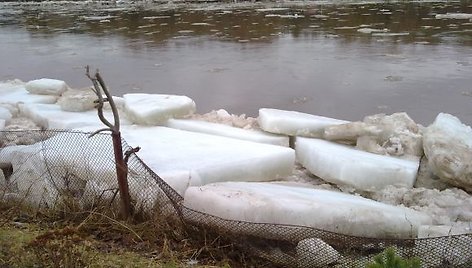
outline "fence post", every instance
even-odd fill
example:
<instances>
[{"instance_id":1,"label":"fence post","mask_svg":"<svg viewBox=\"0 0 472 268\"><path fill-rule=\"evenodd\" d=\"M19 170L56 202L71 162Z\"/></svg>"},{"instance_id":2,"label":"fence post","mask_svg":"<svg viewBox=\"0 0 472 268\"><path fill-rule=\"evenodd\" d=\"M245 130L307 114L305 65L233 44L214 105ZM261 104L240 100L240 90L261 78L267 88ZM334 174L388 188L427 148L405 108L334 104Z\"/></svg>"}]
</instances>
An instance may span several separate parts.
<instances>
[{"instance_id":1,"label":"fence post","mask_svg":"<svg viewBox=\"0 0 472 268\"><path fill-rule=\"evenodd\" d=\"M118 111L114 102L113 97L109 92L104 81L97 70L94 76L91 76L89 72L89 66L86 66L86 76L92 81L93 85L92 89L99 99L95 101L99 119L108 127L100 129L92 133L90 137L104 131L110 131L112 139L114 152L115 163L118 186L121 202L121 208L122 216L126 219L128 219L132 213L132 209L127 176L128 172L128 167L123 154L122 143L120 129L120 123ZM108 102L110 104L114 120L113 124L106 119L103 114L103 106L104 102ZM106 97L103 99L102 90Z\"/></svg>"}]
</instances>

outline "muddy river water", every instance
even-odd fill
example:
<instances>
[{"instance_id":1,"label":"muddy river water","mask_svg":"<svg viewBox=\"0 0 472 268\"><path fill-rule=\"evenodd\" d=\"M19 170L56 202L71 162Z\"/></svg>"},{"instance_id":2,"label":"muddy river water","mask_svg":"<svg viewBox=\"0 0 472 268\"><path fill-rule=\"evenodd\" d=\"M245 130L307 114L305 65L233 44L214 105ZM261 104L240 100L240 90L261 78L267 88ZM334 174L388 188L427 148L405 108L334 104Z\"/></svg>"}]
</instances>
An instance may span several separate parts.
<instances>
[{"instance_id":1,"label":"muddy river water","mask_svg":"<svg viewBox=\"0 0 472 268\"><path fill-rule=\"evenodd\" d=\"M416 121L428 125L440 111L454 114L467 124L472 124L472 1L448 2L407 2L334 4L326 2L314 2L283 4L242 3L220 4L213 3L182 5L165 4L141 5L117 3L109 4L84 3L38 4L0 3L0 80L18 78L25 81L43 77L63 79L72 87L82 87L90 84L84 74L84 66L88 64L99 69L115 95L137 92L182 94L194 98L199 113L222 108L232 113L256 116L259 108L267 107L292 110L350 120L358 120L369 114L405 111Z\"/></svg>"}]
</instances>

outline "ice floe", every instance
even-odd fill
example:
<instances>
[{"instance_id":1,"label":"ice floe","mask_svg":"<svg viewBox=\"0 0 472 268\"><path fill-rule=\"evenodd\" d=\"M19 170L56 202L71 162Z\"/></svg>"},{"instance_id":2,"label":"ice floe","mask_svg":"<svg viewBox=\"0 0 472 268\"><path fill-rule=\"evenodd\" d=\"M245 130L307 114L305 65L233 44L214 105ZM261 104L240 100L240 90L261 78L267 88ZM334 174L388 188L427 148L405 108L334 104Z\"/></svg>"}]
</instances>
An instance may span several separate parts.
<instances>
[{"instance_id":1,"label":"ice floe","mask_svg":"<svg viewBox=\"0 0 472 268\"><path fill-rule=\"evenodd\" d=\"M435 17L437 19L454 19L465 20L472 19L472 14L466 13L447 13L445 14L436 14Z\"/></svg>"}]
</instances>

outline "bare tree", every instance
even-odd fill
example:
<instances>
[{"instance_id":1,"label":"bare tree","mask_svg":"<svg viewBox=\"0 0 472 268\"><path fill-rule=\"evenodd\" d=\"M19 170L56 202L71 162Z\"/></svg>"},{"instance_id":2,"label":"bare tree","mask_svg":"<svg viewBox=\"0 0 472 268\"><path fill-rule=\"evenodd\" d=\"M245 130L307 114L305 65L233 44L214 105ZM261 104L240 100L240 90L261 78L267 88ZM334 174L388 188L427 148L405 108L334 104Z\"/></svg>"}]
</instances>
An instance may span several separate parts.
<instances>
[{"instance_id":1,"label":"bare tree","mask_svg":"<svg viewBox=\"0 0 472 268\"><path fill-rule=\"evenodd\" d=\"M132 212L127 176L128 170L127 163L123 156L122 142L120 130L120 123L118 111L112 96L106 86L104 81L97 70L94 75L90 75L90 70L89 66L86 66L86 76L93 82L93 89L92 89L99 99L95 101L99 119L106 127L93 132L90 136L91 137L99 133L106 131L110 131L112 137L117 177L120 195L122 214L125 219L128 219ZM113 124L106 119L103 112L103 107L105 102L109 102L113 116ZM139 147L133 150L135 151L139 150ZM105 99L102 95L105 94Z\"/></svg>"}]
</instances>

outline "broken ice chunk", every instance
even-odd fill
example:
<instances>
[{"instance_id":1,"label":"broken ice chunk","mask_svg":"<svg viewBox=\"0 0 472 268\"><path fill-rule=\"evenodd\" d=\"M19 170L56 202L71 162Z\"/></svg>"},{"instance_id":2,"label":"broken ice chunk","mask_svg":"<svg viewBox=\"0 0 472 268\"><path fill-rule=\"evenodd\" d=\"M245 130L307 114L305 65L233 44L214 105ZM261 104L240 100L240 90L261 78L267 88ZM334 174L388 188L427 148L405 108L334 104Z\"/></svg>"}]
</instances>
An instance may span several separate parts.
<instances>
[{"instance_id":1,"label":"broken ice chunk","mask_svg":"<svg viewBox=\"0 0 472 268\"><path fill-rule=\"evenodd\" d=\"M340 141L346 143L355 144L359 149L373 153L400 156L404 155L411 156L423 156L421 127L416 124L405 112L401 113L395 113L391 115L379 114L368 116L364 118L363 122L354 122L345 124L326 127L324 134L324 139L335 141Z\"/></svg>"},{"instance_id":2,"label":"broken ice chunk","mask_svg":"<svg viewBox=\"0 0 472 268\"><path fill-rule=\"evenodd\" d=\"M429 165L435 175L436 175L444 181L448 183L464 189L468 191L472 191L472 167L470 164L472 161L472 129L468 126L462 124L458 118L450 114L440 113L436 118L433 124L429 126L425 129L423 143L425 154L429 161Z\"/></svg>"},{"instance_id":3,"label":"broken ice chunk","mask_svg":"<svg viewBox=\"0 0 472 268\"><path fill-rule=\"evenodd\" d=\"M25 87L27 91L33 94L46 95L52 95L59 96L64 92L66 91L68 87L64 81L54 79L42 78L43 79L33 80L26 83Z\"/></svg>"},{"instance_id":4,"label":"broken ice chunk","mask_svg":"<svg viewBox=\"0 0 472 268\"><path fill-rule=\"evenodd\" d=\"M417 157L413 160L406 160L393 157L374 154L358 150L350 146L342 145L319 139L302 138L298 137L296 141L296 152L298 161L306 168L315 175L326 181L337 184L351 186L361 190L378 190L390 185L402 185L408 187L413 187L419 165L419 158Z\"/></svg>"},{"instance_id":5,"label":"broken ice chunk","mask_svg":"<svg viewBox=\"0 0 472 268\"><path fill-rule=\"evenodd\" d=\"M164 123L167 119L176 117L177 118L185 116L194 113L196 109L196 106L193 100L186 96L170 95L137 93L135 94L124 94L124 98L125 104L124 109L128 117L133 123L147 125L158 125Z\"/></svg>"},{"instance_id":6,"label":"broken ice chunk","mask_svg":"<svg viewBox=\"0 0 472 268\"><path fill-rule=\"evenodd\" d=\"M259 110L258 123L262 129L268 132L293 136L318 137L322 137L324 128L328 126L348 123L348 121L340 120L293 111L289 111L274 109L264 108Z\"/></svg>"},{"instance_id":7,"label":"broken ice chunk","mask_svg":"<svg viewBox=\"0 0 472 268\"><path fill-rule=\"evenodd\" d=\"M70 89L64 92L58 100L57 104L60 106L63 111L76 112L82 112L92 110L94 109L96 105L94 101L98 99L97 95L89 88L85 88L80 90L74 89Z\"/></svg>"}]
</instances>

